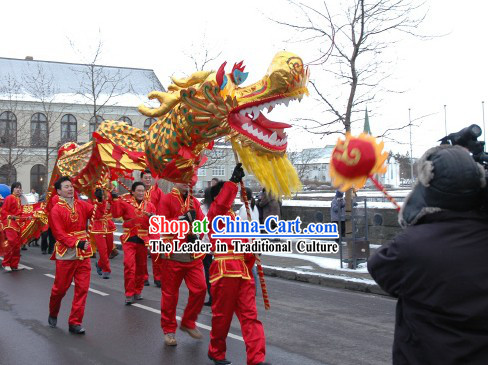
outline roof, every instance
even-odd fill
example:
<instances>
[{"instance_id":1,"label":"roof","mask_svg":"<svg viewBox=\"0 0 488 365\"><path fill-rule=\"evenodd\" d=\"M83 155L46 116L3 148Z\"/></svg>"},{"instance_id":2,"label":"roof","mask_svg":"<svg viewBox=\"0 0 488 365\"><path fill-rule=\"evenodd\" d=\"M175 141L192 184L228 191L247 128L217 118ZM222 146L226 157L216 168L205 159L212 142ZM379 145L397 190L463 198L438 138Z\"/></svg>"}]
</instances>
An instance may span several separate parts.
<instances>
[{"instance_id":1,"label":"roof","mask_svg":"<svg viewBox=\"0 0 488 365\"><path fill-rule=\"evenodd\" d=\"M41 73L45 76L45 80L52 80L55 96L51 102L77 104L90 104L89 100L83 94L87 95L87 89L84 85L89 85L88 73L90 65L49 61L0 58L0 85L6 85L8 80L14 80L16 84L21 86L12 87L9 91L1 90L0 99L6 99L6 93L13 94L18 100L29 101L41 101L38 97L29 93L25 86L29 78ZM163 87L152 69L148 69L94 65L95 69L108 79L119 80L118 84L109 81L106 88L102 89L100 100L105 101L115 85L116 96L111 97L107 105L136 106L147 101L147 94L154 90L162 91Z\"/></svg>"},{"instance_id":2,"label":"roof","mask_svg":"<svg viewBox=\"0 0 488 365\"><path fill-rule=\"evenodd\" d=\"M332 154L332 152L335 147L334 145L328 145L322 148L311 148L303 149L298 157L294 163L296 165L307 164L327 164L330 162L330 158Z\"/></svg>"}]
</instances>

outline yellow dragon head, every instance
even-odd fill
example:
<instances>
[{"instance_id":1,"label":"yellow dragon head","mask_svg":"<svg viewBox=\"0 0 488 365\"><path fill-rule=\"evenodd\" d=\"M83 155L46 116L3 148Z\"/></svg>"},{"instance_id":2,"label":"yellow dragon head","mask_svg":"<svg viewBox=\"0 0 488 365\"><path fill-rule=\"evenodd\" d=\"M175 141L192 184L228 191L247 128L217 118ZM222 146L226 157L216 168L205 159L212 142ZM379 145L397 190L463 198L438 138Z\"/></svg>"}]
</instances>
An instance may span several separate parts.
<instances>
[{"instance_id":1,"label":"yellow dragon head","mask_svg":"<svg viewBox=\"0 0 488 365\"><path fill-rule=\"evenodd\" d=\"M301 186L296 173L286 156L287 140L285 129L291 125L270 120L261 113L266 109L270 112L276 104L288 104L291 99L301 99L304 94L308 94L307 85L309 74L300 57L290 52L282 51L275 55L264 77L252 85L242 86L247 77L242 62L235 64L230 73L225 73L225 63L215 72L199 71L184 79L172 79L173 83L168 88L168 92L151 92L148 98L160 100L160 108L151 109L140 105L139 110L142 114L160 119L149 128L145 149L150 167L161 177L174 181L190 181L194 171L201 160L202 153L205 148L211 148L214 139L225 136L230 139L246 169L254 174L263 186L277 195L288 195Z\"/></svg>"}]
</instances>

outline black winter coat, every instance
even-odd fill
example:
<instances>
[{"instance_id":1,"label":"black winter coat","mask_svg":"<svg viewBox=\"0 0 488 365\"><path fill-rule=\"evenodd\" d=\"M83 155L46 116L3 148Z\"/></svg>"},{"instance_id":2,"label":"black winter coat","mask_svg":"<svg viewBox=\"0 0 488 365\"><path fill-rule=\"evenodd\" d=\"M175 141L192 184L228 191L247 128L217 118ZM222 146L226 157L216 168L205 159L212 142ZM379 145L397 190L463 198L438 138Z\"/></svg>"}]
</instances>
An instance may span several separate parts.
<instances>
[{"instance_id":1,"label":"black winter coat","mask_svg":"<svg viewBox=\"0 0 488 365\"><path fill-rule=\"evenodd\" d=\"M442 211L425 216L418 224L408 227L389 244L381 247L368 261L368 269L373 278L385 291L398 298L393 349L393 364L450 365L488 365L488 217L475 212L464 212Z\"/></svg>"}]
</instances>

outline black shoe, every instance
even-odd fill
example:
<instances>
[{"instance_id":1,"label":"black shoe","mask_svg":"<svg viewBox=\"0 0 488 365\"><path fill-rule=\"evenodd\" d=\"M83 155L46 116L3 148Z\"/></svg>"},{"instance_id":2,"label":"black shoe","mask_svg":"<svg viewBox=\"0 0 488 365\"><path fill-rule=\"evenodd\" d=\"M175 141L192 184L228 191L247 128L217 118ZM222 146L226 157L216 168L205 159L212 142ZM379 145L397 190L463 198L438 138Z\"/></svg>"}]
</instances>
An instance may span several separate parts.
<instances>
[{"instance_id":1,"label":"black shoe","mask_svg":"<svg viewBox=\"0 0 488 365\"><path fill-rule=\"evenodd\" d=\"M145 280L144 282L144 286L150 286L150 284L148 280Z\"/></svg>"},{"instance_id":2,"label":"black shoe","mask_svg":"<svg viewBox=\"0 0 488 365\"><path fill-rule=\"evenodd\" d=\"M209 355L208 354L208 358L215 363L213 364L216 365L232 365L232 362L226 359L221 360L217 360L213 358Z\"/></svg>"},{"instance_id":3,"label":"black shoe","mask_svg":"<svg viewBox=\"0 0 488 365\"><path fill-rule=\"evenodd\" d=\"M93 254L91 257L91 259L97 259L97 255L98 254L94 253Z\"/></svg>"},{"instance_id":4,"label":"black shoe","mask_svg":"<svg viewBox=\"0 0 488 365\"><path fill-rule=\"evenodd\" d=\"M130 305L134 303L134 297L132 296L126 296L125 303L125 305Z\"/></svg>"},{"instance_id":5,"label":"black shoe","mask_svg":"<svg viewBox=\"0 0 488 365\"><path fill-rule=\"evenodd\" d=\"M154 284L156 287L161 288L161 281L157 280L156 281L155 279Z\"/></svg>"},{"instance_id":6,"label":"black shoe","mask_svg":"<svg viewBox=\"0 0 488 365\"><path fill-rule=\"evenodd\" d=\"M21 249L22 250L27 250L27 249L26 245L23 245Z\"/></svg>"},{"instance_id":7,"label":"black shoe","mask_svg":"<svg viewBox=\"0 0 488 365\"><path fill-rule=\"evenodd\" d=\"M210 300L209 300L203 304L205 305L203 306L211 306L212 305L212 301Z\"/></svg>"},{"instance_id":8,"label":"black shoe","mask_svg":"<svg viewBox=\"0 0 488 365\"><path fill-rule=\"evenodd\" d=\"M99 266L97 262L95 263L97 274L100 276L102 276L102 270Z\"/></svg>"},{"instance_id":9,"label":"black shoe","mask_svg":"<svg viewBox=\"0 0 488 365\"><path fill-rule=\"evenodd\" d=\"M41 251L43 255L48 254L47 251L43 250L44 251Z\"/></svg>"},{"instance_id":10,"label":"black shoe","mask_svg":"<svg viewBox=\"0 0 488 365\"><path fill-rule=\"evenodd\" d=\"M69 332L76 334L85 334L85 329L80 325L69 325Z\"/></svg>"},{"instance_id":11,"label":"black shoe","mask_svg":"<svg viewBox=\"0 0 488 365\"><path fill-rule=\"evenodd\" d=\"M48 323L50 327L55 328L56 328L57 324L57 319L58 318L49 316L48 319Z\"/></svg>"}]
</instances>

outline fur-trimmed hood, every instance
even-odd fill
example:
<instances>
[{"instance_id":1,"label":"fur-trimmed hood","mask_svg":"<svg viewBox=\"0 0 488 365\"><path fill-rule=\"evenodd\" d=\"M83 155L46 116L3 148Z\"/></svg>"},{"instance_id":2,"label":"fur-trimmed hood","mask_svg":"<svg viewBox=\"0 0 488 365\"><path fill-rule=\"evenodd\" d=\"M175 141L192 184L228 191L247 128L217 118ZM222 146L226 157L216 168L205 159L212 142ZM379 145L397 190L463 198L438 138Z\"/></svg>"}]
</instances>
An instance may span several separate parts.
<instances>
[{"instance_id":1,"label":"fur-trimmed hood","mask_svg":"<svg viewBox=\"0 0 488 365\"><path fill-rule=\"evenodd\" d=\"M413 189L406 198L399 213L399 223L403 228L418 223L420 219L426 215L444 210L465 211L476 209L482 205L482 190L486 185L486 180L484 168L475 162L469 152L461 146L440 145L427 150L417 163L418 179Z\"/></svg>"}]
</instances>

